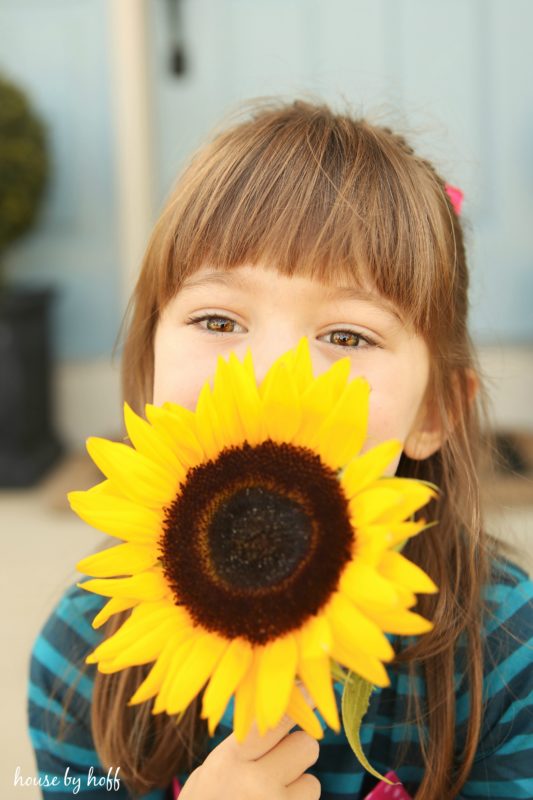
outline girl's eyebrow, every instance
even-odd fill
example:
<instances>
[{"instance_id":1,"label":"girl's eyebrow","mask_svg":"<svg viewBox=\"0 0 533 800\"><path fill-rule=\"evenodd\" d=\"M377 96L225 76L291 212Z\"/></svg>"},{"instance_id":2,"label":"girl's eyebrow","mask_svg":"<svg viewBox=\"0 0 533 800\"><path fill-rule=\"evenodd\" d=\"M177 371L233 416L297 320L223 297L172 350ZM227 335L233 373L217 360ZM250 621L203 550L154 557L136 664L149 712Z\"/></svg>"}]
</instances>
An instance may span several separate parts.
<instances>
[{"instance_id":1,"label":"girl's eyebrow","mask_svg":"<svg viewBox=\"0 0 533 800\"><path fill-rule=\"evenodd\" d=\"M188 290L218 283L229 287L234 286L245 289L247 281L240 276L229 271L222 272L214 272L206 273L198 277L192 276L186 279L181 286L180 291Z\"/></svg>"},{"instance_id":2,"label":"girl's eyebrow","mask_svg":"<svg viewBox=\"0 0 533 800\"><path fill-rule=\"evenodd\" d=\"M333 287L325 292L324 298L327 300L339 300L343 299L367 302L380 307L385 311L394 316L397 320L403 324L402 318L396 306L386 298L379 294L356 286L344 286L340 287Z\"/></svg>"},{"instance_id":3,"label":"girl's eyebrow","mask_svg":"<svg viewBox=\"0 0 533 800\"><path fill-rule=\"evenodd\" d=\"M380 307L402 323L402 319L395 305L377 293L355 286L333 286L326 290L323 296L326 301L345 300L363 301ZM228 270L211 272L195 277L194 275L186 279L182 285L180 291L195 289L214 284L218 284L243 290L250 290L250 281L245 277Z\"/></svg>"}]
</instances>

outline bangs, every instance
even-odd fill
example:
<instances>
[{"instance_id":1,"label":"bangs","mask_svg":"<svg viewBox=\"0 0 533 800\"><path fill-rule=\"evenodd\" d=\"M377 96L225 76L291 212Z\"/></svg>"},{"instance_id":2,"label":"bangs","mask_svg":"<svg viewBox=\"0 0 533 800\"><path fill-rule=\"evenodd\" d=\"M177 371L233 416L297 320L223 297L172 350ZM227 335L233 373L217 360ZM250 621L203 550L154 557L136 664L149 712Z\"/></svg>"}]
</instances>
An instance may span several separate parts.
<instances>
[{"instance_id":1,"label":"bangs","mask_svg":"<svg viewBox=\"0 0 533 800\"><path fill-rule=\"evenodd\" d=\"M298 275L337 285L372 286L396 306L419 333L426 334L439 328L439 320L444 314L449 325L456 274L456 257L453 213L441 181L426 163L417 158L403 140L384 128L332 113L328 108L298 104L260 111L255 117L221 134L199 152L179 182L158 226L165 231L166 246L158 261L161 306L177 293L183 281L203 265L227 270L244 264L274 267L283 275Z\"/></svg>"}]
</instances>

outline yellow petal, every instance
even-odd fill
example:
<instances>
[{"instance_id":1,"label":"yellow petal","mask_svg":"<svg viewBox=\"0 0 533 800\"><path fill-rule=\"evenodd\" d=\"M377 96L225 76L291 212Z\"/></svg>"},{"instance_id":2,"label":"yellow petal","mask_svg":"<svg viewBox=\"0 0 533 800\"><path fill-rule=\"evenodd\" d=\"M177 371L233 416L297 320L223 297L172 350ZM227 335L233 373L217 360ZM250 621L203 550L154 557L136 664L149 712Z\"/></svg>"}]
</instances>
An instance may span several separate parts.
<instances>
[{"instance_id":1,"label":"yellow petal","mask_svg":"<svg viewBox=\"0 0 533 800\"><path fill-rule=\"evenodd\" d=\"M243 360L243 365L249 380L255 385L257 384L253 363L253 359L250 347L248 347L246 351L245 356Z\"/></svg>"},{"instance_id":2,"label":"yellow petal","mask_svg":"<svg viewBox=\"0 0 533 800\"><path fill-rule=\"evenodd\" d=\"M155 547L128 543L110 548L84 558L76 565L76 569L81 572L94 577L108 577L138 573L153 566L158 561L158 554Z\"/></svg>"},{"instance_id":3,"label":"yellow petal","mask_svg":"<svg viewBox=\"0 0 533 800\"><path fill-rule=\"evenodd\" d=\"M127 495L133 501L152 508L160 508L172 500L176 494L180 481L184 475L184 470L181 475L171 473L125 444L110 441L96 437L92 437L87 440L87 449L91 457L101 471Z\"/></svg>"},{"instance_id":4,"label":"yellow petal","mask_svg":"<svg viewBox=\"0 0 533 800\"><path fill-rule=\"evenodd\" d=\"M193 648L196 637L196 633L182 640L176 648L170 661L167 672L162 681L161 686L152 709L152 714L160 714L168 710L172 687L173 687L176 674Z\"/></svg>"},{"instance_id":5,"label":"yellow petal","mask_svg":"<svg viewBox=\"0 0 533 800\"><path fill-rule=\"evenodd\" d=\"M262 648L257 681L257 698L258 720L262 719L265 726L263 730L259 727L260 734L276 726L285 712L287 707L296 672L298 652L295 638L291 633L289 635L276 639Z\"/></svg>"},{"instance_id":6,"label":"yellow petal","mask_svg":"<svg viewBox=\"0 0 533 800\"><path fill-rule=\"evenodd\" d=\"M115 658L123 651L145 635L146 631L152 630L160 624L170 621L177 629L183 627L188 621L188 614L182 609L175 608L164 602L145 603L135 607L129 617L115 633L100 643L87 659L87 663L93 663L100 660L111 660Z\"/></svg>"},{"instance_id":7,"label":"yellow petal","mask_svg":"<svg viewBox=\"0 0 533 800\"><path fill-rule=\"evenodd\" d=\"M404 557L403 555L394 551L389 551L383 555L380 565L380 572L386 577L396 582L404 585L413 592L422 593L436 593L438 588L428 575L418 566Z\"/></svg>"},{"instance_id":8,"label":"yellow petal","mask_svg":"<svg viewBox=\"0 0 533 800\"><path fill-rule=\"evenodd\" d=\"M388 511L396 513L396 509L400 507L403 497L402 493L396 490L393 485L386 487L377 486L374 484L369 488L357 494L349 501L349 508L351 517L354 523L357 527L366 525L382 519Z\"/></svg>"},{"instance_id":9,"label":"yellow petal","mask_svg":"<svg viewBox=\"0 0 533 800\"><path fill-rule=\"evenodd\" d=\"M383 509L383 512L376 517L375 521L383 524L400 522L407 519L416 511L428 503L429 500L437 496L434 489L413 479L385 478L378 482L382 485L393 482L395 490L401 492L401 498L397 505Z\"/></svg>"},{"instance_id":10,"label":"yellow petal","mask_svg":"<svg viewBox=\"0 0 533 800\"><path fill-rule=\"evenodd\" d=\"M155 569L131 577L121 578L93 579L77 585L85 590L108 597L120 597L140 600L153 601L171 596L171 592L161 571Z\"/></svg>"},{"instance_id":11,"label":"yellow petal","mask_svg":"<svg viewBox=\"0 0 533 800\"><path fill-rule=\"evenodd\" d=\"M390 537L390 546L393 547L403 543L407 540L413 537L427 528L434 525L435 523L428 523L423 519L413 522L414 521L395 523L387 525Z\"/></svg>"},{"instance_id":12,"label":"yellow petal","mask_svg":"<svg viewBox=\"0 0 533 800\"><path fill-rule=\"evenodd\" d=\"M351 363L349 358L340 358L328 370L315 378L302 395L302 413L301 424L294 438L294 443L311 449L315 449L318 439L318 432L325 416L336 402L344 389L350 373Z\"/></svg>"},{"instance_id":13,"label":"yellow petal","mask_svg":"<svg viewBox=\"0 0 533 800\"><path fill-rule=\"evenodd\" d=\"M176 635L169 639L155 663L145 679L139 686L134 694L129 701L127 705L135 705L144 702L158 694L164 679L167 676L170 663L177 649L183 641L180 635Z\"/></svg>"},{"instance_id":14,"label":"yellow petal","mask_svg":"<svg viewBox=\"0 0 533 800\"><path fill-rule=\"evenodd\" d=\"M112 536L120 538L133 543L148 544L156 541L160 534L162 526L162 512L144 507L127 499L109 495L103 492L95 492L91 489L87 491L73 491L67 494L71 507L79 517L92 526Z\"/></svg>"},{"instance_id":15,"label":"yellow petal","mask_svg":"<svg viewBox=\"0 0 533 800\"><path fill-rule=\"evenodd\" d=\"M324 463L336 470L345 465L360 451L366 436L368 421L368 400L370 389L368 382L362 378L357 378L349 383L326 418L319 427L316 448Z\"/></svg>"},{"instance_id":16,"label":"yellow petal","mask_svg":"<svg viewBox=\"0 0 533 800\"><path fill-rule=\"evenodd\" d=\"M196 406L195 419L195 425L196 435L205 453L206 459L215 459L222 450L225 444L223 437L223 433L220 418L214 403L209 384L207 381L201 389Z\"/></svg>"},{"instance_id":17,"label":"yellow petal","mask_svg":"<svg viewBox=\"0 0 533 800\"><path fill-rule=\"evenodd\" d=\"M332 653L333 658L340 664L346 667L375 685L383 687L390 685L390 681L385 668L379 660L360 651L353 648L349 649L345 648L341 643L335 642Z\"/></svg>"},{"instance_id":18,"label":"yellow petal","mask_svg":"<svg viewBox=\"0 0 533 800\"><path fill-rule=\"evenodd\" d=\"M229 447L241 444L245 438L245 430L238 409L237 403L232 391L231 369L221 356L219 356L215 373L213 387L213 401L217 411L223 431L224 445Z\"/></svg>"},{"instance_id":19,"label":"yellow petal","mask_svg":"<svg viewBox=\"0 0 533 800\"><path fill-rule=\"evenodd\" d=\"M319 721L311 708L306 701L301 691L297 685L293 685L288 705L287 712L288 716L303 730L311 736L319 740L323 738L323 731Z\"/></svg>"},{"instance_id":20,"label":"yellow petal","mask_svg":"<svg viewBox=\"0 0 533 800\"><path fill-rule=\"evenodd\" d=\"M233 726L236 740L239 742L243 742L247 735L255 718L255 707L257 675L259 660L258 649L252 650L252 659L246 672L236 690L235 696Z\"/></svg>"},{"instance_id":21,"label":"yellow petal","mask_svg":"<svg viewBox=\"0 0 533 800\"><path fill-rule=\"evenodd\" d=\"M433 629L433 624L418 614L404 609L397 610L393 612L386 613L375 607L367 606L366 612L385 632L403 635L418 635L428 632Z\"/></svg>"},{"instance_id":22,"label":"yellow petal","mask_svg":"<svg viewBox=\"0 0 533 800\"><path fill-rule=\"evenodd\" d=\"M169 445L167 436L164 432L159 431L139 416L125 402L124 407L124 417L127 433L132 444L138 452L144 455L152 461L164 467L165 470L178 475L183 474L184 469L176 454Z\"/></svg>"},{"instance_id":23,"label":"yellow petal","mask_svg":"<svg viewBox=\"0 0 533 800\"><path fill-rule=\"evenodd\" d=\"M230 378L230 384L241 422L245 439L252 445L262 442L266 437L261 411L261 400L255 380L250 380L249 374L245 365L240 363L234 354L230 352L229 361L231 367Z\"/></svg>"},{"instance_id":24,"label":"yellow petal","mask_svg":"<svg viewBox=\"0 0 533 800\"><path fill-rule=\"evenodd\" d=\"M202 717L208 719L209 734L212 735L222 716L232 695L250 666L252 659L252 647L247 641L241 638L232 640L215 669L203 696Z\"/></svg>"},{"instance_id":25,"label":"yellow petal","mask_svg":"<svg viewBox=\"0 0 533 800\"><path fill-rule=\"evenodd\" d=\"M132 666L150 663L156 660L162 652L170 636L176 630L172 620L167 620L146 631L140 636L122 649L112 660L107 660L106 673L116 672Z\"/></svg>"},{"instance_id":26,"label":"yellow petal","mask_svg":"<svg viewBox=\"0 0 533 800\"><path fill-rule=\"evenodd\" d=\"M299 341L297 347L289 351L281 357L286 364L294 378L298 391L300 395L304 393L313 380L313 369L307 337L302 337Z\"/></svg>"},{"instance_id":27,"label":"yellow petal","mask_svg":"<svg viewBox=\"0 0 533 800\"><path fill-rule=\"evenodd\" d=\"M330 658L325 655L320 658L310 660L300 656L298 664L298 673L309 693L316 703L318 708L328 725L339 733L340 725L337 706L332 684Z\"/></svg>"},{"instance_id":28,"label":"yellow petal","mask_svg":"<svg viewBox=\"0 0 533 800\"><path fill-rule=\"evenodd\" d=\"M341 576L339 587L342 592L348 596L351 601L357 605L360 600L366 600L377 604L381 607L389 608L399 606L399 597L392 584L369 565L358 560L349 563Z\"/></svg>"},{"instance_id":29,"label":"yellow petal","mask_svg":"<svg viewBox=\"0 0 533 800\"><path fill-rule=\"evenodd\" d=\"M262 402L262 413L266 436L277 442L290 442L293 438L300 425L301 415L301 403L295 382L285 363L281 361L276 361L268 372L261 386Z\"/></svg>"},{"instance_id":30,"label":"yellow petal","mask_svg":"<svg viewBox=\"0 0 533 800\"><path fill-rule=\"evenodd\" d=\"M185 710L211 676L217 664L229 645L229 641L217 635L205 632L207 633L197 635L192 648L184 660L180 668L176 672L172 686L169 690L169 697L167 705L167 712L172 715Z\"/></svg>"},{"instance_id":31,"label":"yellow petal","mask_svg":"<svg viewBox=\"0 0 533 800\"><path fill-rule=\"evenodd\" d=\"M364 563L373 568L377 568L383 555L391 546L392 537L389 531L388 526L378 525L371 523L357 527L352 519L355 529L355 551L357 560Z\"/></svg>"},{"instance_id":32,"label":"yellow petal","mask_svg":"<svg viewBox=\"0 0 533 800\"><path fill-rule=\"evenodd\" d=\"M330 626L326 616L320 613L315 616L311 617L300 629L297 634L299 650L301 654L302 658L311 659L320 658L331 651L332 637Z\"/></svg>"},{"instance_id":33,"label":"yellow petal","mask_svg":"<svg viewBox=\"0 0 533 800\"><path fill-rule=\"evenodd\" d=\"M333 632L334 643L338 641L348 649L352 646L357 649L381 660L392 660L394 652L390 644L378 626L350 602L347 597L337 592L332 597L326 609L326 613Z\"/></svg>"},{"instance_id":34,"label":"yellow petal","mask_svg":"<svg viewBox=\"0 0 533 800\"><path fill-rule=\"evenodd\" d=\"M196 434L194 415L189 411L176 404L166 402L163 407L146 404L145 411L147 418L152 426L157 430L166 434L169 443L182 465L187 469L195 466L204 460L204 452Z\"/></svg>"},{"instance_id":35,"label":"yellow petal","mask_svg":"<svg viewBox=\"0 0 533 800\"><path fill-rule=\"evenodd\" d=\"M350 499L359 492L366 488L372 483L382 476L385 470L402 450L402 442L395 440L391 440L380 444L351 461L342 474L341 481L346 497Z\"/></svg>"},{"instance_id":36,"label":"yellow petal","mask_svg":"<svg viewBox=\"0 0 533 800\"><path fill-rule=\"evenodd\" d=\"M135 599L127 598L111 598L94 618L91 625L96 629L102 626L113 615L122 611L127 610L137 605L139 601Z\"/></svg>"}]
</instances>

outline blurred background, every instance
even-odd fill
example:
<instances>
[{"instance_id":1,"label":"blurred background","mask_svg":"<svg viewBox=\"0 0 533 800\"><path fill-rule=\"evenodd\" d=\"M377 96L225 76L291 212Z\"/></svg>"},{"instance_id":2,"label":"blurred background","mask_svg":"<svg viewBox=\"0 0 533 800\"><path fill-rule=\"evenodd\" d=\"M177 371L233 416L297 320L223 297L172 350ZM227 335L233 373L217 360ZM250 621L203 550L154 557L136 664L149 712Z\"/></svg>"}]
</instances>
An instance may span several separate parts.
<instances>
[{"instance_id":1,"label":"blurred background","mask_svg":"<svg viewBox=\"0 0 533 800\"><path fill-rule=\"evenodd\" d=\"M221 119L249 98L260 96L313 96L401 129L465 196L463 210L472 269L472 328L490 393L502 468L486 481L490 530L522 548L521 563L532 570L533 490L533 171L533 4L528 0L256 0L0 0L0 528L4 547L1 614L5 653L0 684L4 722L0 743L2 797L40 797L38 789L13 787L16 765L25 776L36 773L24 722L28 656L35 635L66 586L76 580L75 563L103 539L67 509L66 491L90 487L98 478L83 452L87 435L121 435L120 351L112 352L150 230L184 160Z\"/></svg>"}]
</instances>

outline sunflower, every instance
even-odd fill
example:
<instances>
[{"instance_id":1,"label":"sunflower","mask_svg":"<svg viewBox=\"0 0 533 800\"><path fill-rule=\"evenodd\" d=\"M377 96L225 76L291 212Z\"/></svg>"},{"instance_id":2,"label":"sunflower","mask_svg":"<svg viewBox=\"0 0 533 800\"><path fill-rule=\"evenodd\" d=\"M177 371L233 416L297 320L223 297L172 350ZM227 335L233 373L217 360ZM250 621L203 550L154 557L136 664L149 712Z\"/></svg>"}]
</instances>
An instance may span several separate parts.
<instances>
[{"instance_id":1,"label":"sunflower","mask_svg":"<svg viewBox=\"0 0 533 800\"><path fill-rule=\"evenodd\" d=\"M235 696L234 727L236 738L242 742L254 720L261 734L277 725L284 712L311 735L321 739L323 729L301 690L307 690L329 727L341 730L333 688L332 664L351 670L377 687L390 683L384 666L395 654L385 633L421 634L433 625L414 611L415 593L437 591L429 576L399 553L399 545L425 528L425 522L409 519L436 494L432 488L415 480L383 477L383 472L401 450L401 442L389 440L360 455L367 428L369 385L363 378L349 379L350 360L344 357L315 379L306 338L275 362L260 385L256 383L250 351L241 363L234 354L218 361L213 383L203 385L194 413L175 404L146 405L144 420L125 405L125 423L131 446L94 437L87 441L88 452L107 479L88 491L69 493L70 505L84 521L124 542L80 561L78 569L93 579L79 585L109 599L92 623L98 628L114 613L132 609L124 624L86 658L107 674L135 665L153 664L129 702L134 705L155 698L152 713L180 714L203 689L202 714L212 735L231 697Z\"/></svg>"}]
</instances>

